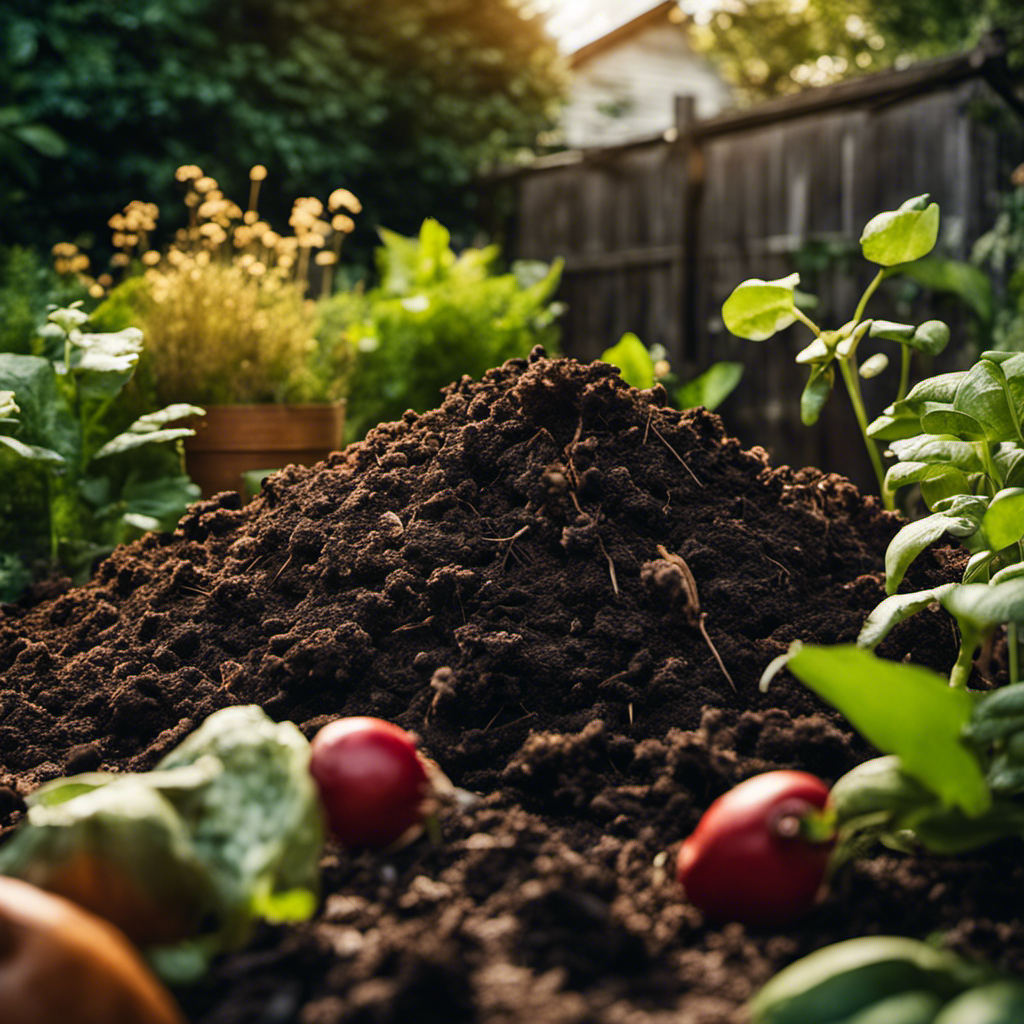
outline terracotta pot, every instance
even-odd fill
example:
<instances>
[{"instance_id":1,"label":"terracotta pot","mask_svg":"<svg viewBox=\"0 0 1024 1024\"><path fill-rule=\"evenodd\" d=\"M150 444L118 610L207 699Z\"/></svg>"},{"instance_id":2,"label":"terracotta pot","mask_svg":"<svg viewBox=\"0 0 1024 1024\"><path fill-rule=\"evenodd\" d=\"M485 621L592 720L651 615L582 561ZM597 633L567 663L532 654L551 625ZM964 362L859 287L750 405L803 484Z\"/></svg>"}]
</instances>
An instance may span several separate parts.
<instances>
[{"instance_id":1,"label":"terracotta pot","mask_svg":"<svg viewBox=\"0 0 1024 1024\"><path fill-rule=\"evenodd\" d=\"M302 405L275 404L207 406L205 416L191 422L197 434L184 440L187 471L205 498L224 490L235 490L247 496L242 474L254 471L271 471L293 463L309 465L324 459L343 445L344 402Z\"/></svg>"}]
</instances>

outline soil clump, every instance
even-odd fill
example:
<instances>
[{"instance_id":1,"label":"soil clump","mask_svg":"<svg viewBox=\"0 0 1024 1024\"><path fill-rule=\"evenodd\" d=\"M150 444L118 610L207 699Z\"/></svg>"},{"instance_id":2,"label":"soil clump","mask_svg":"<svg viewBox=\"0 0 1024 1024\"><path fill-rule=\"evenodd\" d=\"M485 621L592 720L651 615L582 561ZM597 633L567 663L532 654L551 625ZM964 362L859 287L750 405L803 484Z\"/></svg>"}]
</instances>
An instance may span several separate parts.
<instances>
[{"instance_id":1,"label":"soil clump","mask_svg":"<svg viewBox=\"0 0 1024 1024\"><path fill-rule=\"evenodd\" d=\"M539 351L449 387L439 409L380 427L324 464L276 473L247 507L231 492L192 506L173 536L149 536L112 554L92 582L26 609L7 606L0 618L0 823L8 832L21 817L26 793L48 778L94 769L144 770L220 706L253 702L311 734L334 716L369 713L410 728L453 780L482 799L445 822L442 843L420 842L387 858L327 849L323 909L307 926L263 929L250 949L222 958L204 984L178 994L193 1024L395 1024L408 1020L491 1024L711 1024L737 1021L741 1003L783 964L824 944L868 932L922 936L945 930L951 946L1024 970L1017 902L1023 879L1013 843L957 860L878 856L840 872L827 899L810 917L780 934L733 925L711 928L681 896L671 877L671 855L712 799L746 776L779 767L802 768L831 781L873 753L836 715L786 675L761 695L759 673L793 641L850 643L883 593L882 555L901 521L838 475L770 466L765 451L742 449L713 414L669 409L663 389L636 392L608 364L550 360ZM880 653L947 671L956 655L956 632L944 612L927 612L895 629ZM963 558L938 546L914 563L907 590L956 579ZM692 571L706 630L734 686L698 628L699 618L675 555Z\"/></svg>"}]
</instances>

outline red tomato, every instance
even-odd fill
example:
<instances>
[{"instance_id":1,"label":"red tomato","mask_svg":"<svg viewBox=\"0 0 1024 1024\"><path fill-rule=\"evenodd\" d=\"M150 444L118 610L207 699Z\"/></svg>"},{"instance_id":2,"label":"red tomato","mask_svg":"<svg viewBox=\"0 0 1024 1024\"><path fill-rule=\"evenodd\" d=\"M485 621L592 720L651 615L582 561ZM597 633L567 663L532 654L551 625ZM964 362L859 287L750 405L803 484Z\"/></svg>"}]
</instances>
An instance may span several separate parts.
<instances>
[{"instance_id":1,"label":"red tomato","mask_svg":"<svg viewBox=\"0 0 1024 1024\"><path fill-rule=\"evenodd\" d=\"M712 919L737 921L752 925L775 925L787 923L806 913L813 905L824 878L835 837L816 841L803 834L802 821L824 809L830 791L824 782L808 773L793 771L776 771L749 778L714 801L678 851L677 876L691 902Z\"/></svg>"},{"instance_id":2,"label":"red tomato","mask_svg":"<svg viewBox=\"0 0 1024 1024\"><path fill-rule=\"evenodd\" d=\"M388 846L422 820L424 802L430 790L427 773L410 735L394 724L372 717L351 717L336 720L322 728L312 740L310 770L318 786L331 832L343 845L353 848L381 849Z\"/></svg>"}]
</instances>

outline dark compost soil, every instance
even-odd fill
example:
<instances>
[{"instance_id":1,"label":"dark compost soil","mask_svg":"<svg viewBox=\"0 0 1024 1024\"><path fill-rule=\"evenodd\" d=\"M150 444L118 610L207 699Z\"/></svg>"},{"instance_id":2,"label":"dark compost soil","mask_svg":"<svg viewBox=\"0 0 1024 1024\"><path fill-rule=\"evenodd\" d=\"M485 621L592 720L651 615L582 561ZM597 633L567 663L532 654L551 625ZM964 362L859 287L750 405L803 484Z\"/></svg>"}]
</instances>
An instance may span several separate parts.
<instances>
[{"instance_id":1,"label":"dark compost soil","mask_svg":"<svg viewBox=\"0 0 1024 1024\"><path fill-rule=\"evenodd\" d=\"M308 926L262 929L249 949L220 960L206 983L179 995L194 1024L507 1022L511 1024L688 1024L738 1021L742 1002L783 964L821 945L870 931L922 936L941 930L952 947L1024 970L1019 897L1024 879L1014 843L956 860L879 856L842 871L820 908L786 932L706 925L671 880L671 854L711 800L744 777L776 767L799 767L832 780L873 753L835 715L785 674L763 696L756 686L761 669L794 639L849 643L882 593L882 554L900 521L839 476L770 467L763 450L744 451L712 414L666 409L664 392L630 390L608 364L549 360L540 352L449 388L440 409L384 426L312 470L292 466L270 478L250 506L229 493L193 506L173 536L150 536L113 554L92 583L0 618L0 820L7 829L20 819L24 793L50 777L92 769L145 770L219 706L255 702L310 734L339 714L375 714L410 728L456 783L482 798L446 821L439 846L423 841L386 858L326 850L324 907ZM955 656L956 634L945 612L925 612L896 630L881 651L947 671ZM711 637L735 683L734 691L693 622L678 569L658 545L690 565ZM935 548L916 562L909 588L953 579L961 564L950 548Z\"/></svg>"}]
</instances>

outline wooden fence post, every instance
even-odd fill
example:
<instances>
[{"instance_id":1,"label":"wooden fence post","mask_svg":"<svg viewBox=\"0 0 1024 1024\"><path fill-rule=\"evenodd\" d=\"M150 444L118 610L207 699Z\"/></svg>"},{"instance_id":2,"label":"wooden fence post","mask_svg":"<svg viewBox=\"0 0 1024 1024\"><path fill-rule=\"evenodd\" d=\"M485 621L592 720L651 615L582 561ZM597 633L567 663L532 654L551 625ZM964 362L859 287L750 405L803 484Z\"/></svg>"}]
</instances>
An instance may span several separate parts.
<instances>
[{"instance_id":1,"label":"wooden fence post","mask_svg":"<svg viewBox=\"0 0 1024 1024\"><path fill-rule=\"evenodd\" d=\"M704 174L703 155L695 136L694 128L696 120L695 99L692 95L677 95L674 99L674 119L675 137L673 141L674 157L681 163L682 179L680 246L680 288L678 299L680 306L680 351L674 354L687 376L698 368L700 341L697 307L698 294L700 205Z\"/></svg>"}]
</instances>

